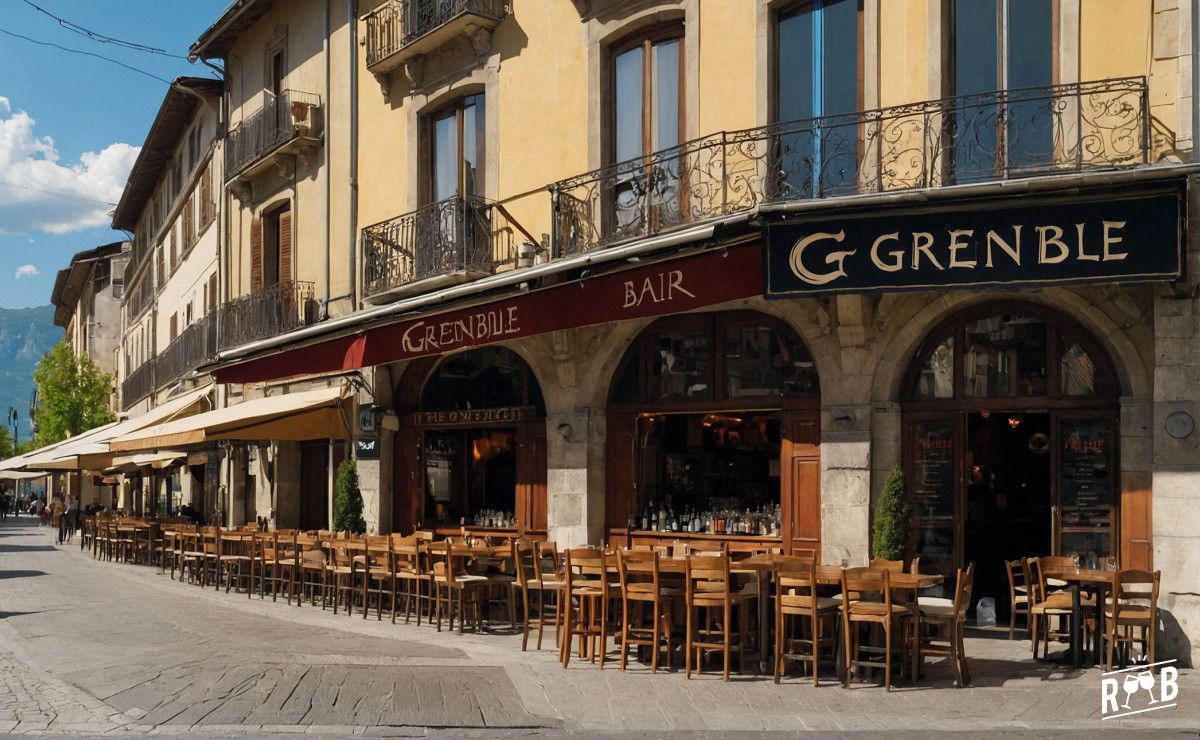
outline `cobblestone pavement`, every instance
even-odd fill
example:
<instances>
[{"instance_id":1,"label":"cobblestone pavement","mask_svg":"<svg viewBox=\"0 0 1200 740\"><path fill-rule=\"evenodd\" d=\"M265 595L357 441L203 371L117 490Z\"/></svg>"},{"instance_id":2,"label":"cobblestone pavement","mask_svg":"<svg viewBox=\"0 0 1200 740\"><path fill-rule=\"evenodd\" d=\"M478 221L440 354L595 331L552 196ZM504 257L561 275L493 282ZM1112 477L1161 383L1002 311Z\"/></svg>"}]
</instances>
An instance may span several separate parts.
<instances>
[{"instance_id":1,"label":"cobblestone pavement","mask_svg":"<svg viewBox=\"0 0 1200 740\"><path fill-rule=\"evenodd\" d=\"M727 685L713 672L687 681L679 671L651 676L647 667L634 663L624 675L613 661L602 671L582 661L563 671L553 650L520 652L518 637L504 631L482 635L439 633L430 628L346 616L177 583L155 568L97 562L74 546L54 547L50 534L31 519L0 522L0 734L196 734L227 736L278 733L429 735L619 734L631 738L685 732L697 737L722 737L736 731L789 735L798 731L851 732L887 730L923 735L937 731L1058 733L1156 729L1176 737L1200 729L1200 681L1192 671L1181 671L1178 707L1133 718L1101 722L1099 670L1067 671L1029 659L1027 643L988 635L967 639L975 685L962 691L951 688L947 667L931 663L926 681L888 693L869 683L845 690L831 681L816 689L805 679L790 677L781 686L757 676L736 677Z\"/></svg>"}]
</instances>

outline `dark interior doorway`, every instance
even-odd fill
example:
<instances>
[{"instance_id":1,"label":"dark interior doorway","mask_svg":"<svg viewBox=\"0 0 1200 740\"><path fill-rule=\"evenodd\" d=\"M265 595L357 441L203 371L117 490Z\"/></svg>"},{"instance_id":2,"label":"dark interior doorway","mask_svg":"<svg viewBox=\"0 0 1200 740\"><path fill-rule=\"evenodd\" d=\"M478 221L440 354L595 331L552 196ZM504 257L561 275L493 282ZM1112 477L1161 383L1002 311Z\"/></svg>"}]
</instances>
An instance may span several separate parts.
<instances>
[{"instance_id":1,"label":"dark interior doorway","mask_svg":"<svg viewBox=\"0 0 1200 740\"><path fill-rule=\"evenodd\" d=\"M995 598L999 622L1007 622L1009 606L1007 575L1003 561L1051 553L1052 517L1052 484L1050 442L1051 427L1049 413L995 412L968 413L966 459L963 466L966 494L966 514L964 524L965 561L977 564L972 599L974 603L986 596Z\"/></svg>"}]
</instances>

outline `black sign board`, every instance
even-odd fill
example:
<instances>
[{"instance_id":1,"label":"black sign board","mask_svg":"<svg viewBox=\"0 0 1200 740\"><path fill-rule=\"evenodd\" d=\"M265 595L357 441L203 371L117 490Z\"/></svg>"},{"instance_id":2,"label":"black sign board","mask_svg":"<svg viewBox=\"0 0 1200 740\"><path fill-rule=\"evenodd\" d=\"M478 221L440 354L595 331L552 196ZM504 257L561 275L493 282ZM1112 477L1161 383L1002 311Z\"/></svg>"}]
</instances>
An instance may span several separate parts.
<instances>
[{"instance_id":1,"label":"black sign board","mask_svg":"<svg viewBox=\"0 0 1200 740\"><path fill-rule=\"evenodd\" d=\"M418 426L446 426L485 425L522 421L536 417L536 408L532 406L521 406L519 407L504 407L439 411L419 411L413 413L413 423Z\"/></svg>"},{"instance_id":2,"label":"black sign board","mask_svg":"<svg viewBox=\"0 0 1200 740\"><path fill-rule=\"evenodd\" d=\"M808 222L769 225L767 233L766 290L768 297L834 293L1029 286L1087 282L1123 282L1171 279L1182 275L1181 251L1183 228L1182 192L1175 191L1054 203L1034 202L949 207L931 212L890 212Z\"/></svg>"},{"instance_id":3,"label":"black sign board","mask_svg":"<svg viewBox=\"0 0 1200 740\"><path fill-rule=\"evenodd\" d=\"M368 437L357 437L355 440L355 458L361 460L378 460L380 455L379 446L379 438L374 436Z\"/></svg>"}]
</instances>

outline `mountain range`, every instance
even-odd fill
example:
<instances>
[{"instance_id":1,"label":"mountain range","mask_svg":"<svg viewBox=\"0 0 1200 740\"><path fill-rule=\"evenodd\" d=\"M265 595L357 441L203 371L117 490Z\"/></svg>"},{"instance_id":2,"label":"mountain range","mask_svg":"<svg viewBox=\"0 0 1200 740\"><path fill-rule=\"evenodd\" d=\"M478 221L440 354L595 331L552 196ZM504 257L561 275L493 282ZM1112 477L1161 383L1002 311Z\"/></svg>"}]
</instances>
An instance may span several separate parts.
<instances>
[{"instance_id":1,"label":"mountain range","mask_svg":"<svg viewBox=\"0 0 1200 740\"><path fill-rule=\"evenodd\" d=\"M33 372L39 360L63 335L63 330L53 324L54 306L47 305L30 308L0 308L0 421L7 421L6 425L11 433L10 408L17 410L19 415L18 424L19 440L23 441L29 438L31 431L29 408L32 393L35 386Z\"/></svg>"}]
</instances>

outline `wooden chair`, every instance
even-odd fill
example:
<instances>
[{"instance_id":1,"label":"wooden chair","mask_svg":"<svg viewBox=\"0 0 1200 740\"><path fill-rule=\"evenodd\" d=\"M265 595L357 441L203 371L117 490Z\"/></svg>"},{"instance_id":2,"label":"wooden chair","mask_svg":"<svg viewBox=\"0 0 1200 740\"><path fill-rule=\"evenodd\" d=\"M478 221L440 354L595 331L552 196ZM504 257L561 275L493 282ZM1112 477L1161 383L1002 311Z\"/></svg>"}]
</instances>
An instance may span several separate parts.
<instances>
[{"instance_id":1,"label":"wooden chair","mask_svg":"<svg viewBox=\"0 0 1200 740\"><path fill-rule=\"evenodd\" d=\"M316 593L320 591L322 602L322 609L326 608L326 599L325 576L327 557L324 540L317 534L297 535L297 545L299 549L299 561L297 605L301 605L304 600L306 589L309 604L316 605Z\"/></svg>"},{"instance_id":2,"label":"wooden chair","mask_svg":"<svg viewBox=\"0 0 1200 740\"><path fill-rule=\"evenodd\" d=\"M1048 570L1062 570L1073 569L1075 565L1074 557L1070 556L1043 556L1039 558L1039 562L1042 568ZM1066 581L1052 577L1044 578L1044 590L1043 595L1048 595L1052 593L1066 589L1068 585Z\"/></svg>"},{"instance_id":3,"label":"wooden chair","mask_svg":"<svg viewBox=\"0 0 1200 740\"><path fill-rule=\"evenodd\" d=\"M539 558L539 543L525 541L514 539L511 543L515 577L513 588L519 595L522 607L522 651L526 651L530 627L530 616L533 594L537 594L537 620L538 632L537 649L540 651L544 629L547 624L545 593L549 591L557 596L564 587L564 582L557 579L556 573L550 578L546 577ZM556 638L557 644L557 614L555 614Z\"/></svg>"},{"instance_id":4,"label":"wooden chair","mask_svg":"<svg viewBox=\"0 0 1200 740\"><path fill-rule=\"evenodd\" d=\"M419 626L421 618L420 600L427 590L423 586L430 581L421 571L418 565L419 549L415 536L404 536L394 534L390 536L392 553L392 576L399 588L399 600L403 605L406 623L408 623L415 606ZM396 621L397 600L393 599L391 614L392 624Z\"/></svg>"},{"instance_id":5,"label":"wooden chair","mask_svg":"<svg viewBox=\"0 0 1200 740\"><path fill-rule=\"evenodd\" d=\"M1032 595L1029 611L1030 629L1033 656L1037 658L1039 644L1043 645L1043 659L1048 658L1049 644L1052 640L1062 642L1069 642L1070 638L1069 628L1073 613L1072 594L1068 591L1050 589L1045 572L1047 558L1033 558L1029 560ZM1086 630L1087 623L1086 612L1095 608L1095 597L1080 593L1080 602L1084 624L1079 627ZM1069 626L1067 630L1053 630L1050 623L1052 619L1057 619ZM1073 563L1070 558L1065 558L1069 562Z\"/></svg>"},{"instance_id":6,"label":"wooden chair","mask_svg":"<svg viewBox=\"0 0 1200 740\"><path fill-rule=\"evenodd\" d=\"M222 575L225 577L226 593L228 593L236 575L237 583L241 584L250 563L249 546L252 541L253 535L238 531L221 532L217 530L217 569L216 578L214 582L215 588L219 588Z\"/></svg>"},{"instance_id":7,"label":"wooden chair","mask_svg":"<svg viewBox=\"0 0 1200 740\"><path fill-rule=\"evenodd\" d=\"M836 623L840 603L835 599L819 596L814 558L801 556L777 556L775 568L775 683L779 683L785 670L785 661L797 661L811 665L814 686L818 685L823 648L828 647L827 663L836 664Z\"/></svg>"},{"instance_id":8,"label":"wooden chair","mask_svg":"<svg viewBox=\"0 0 1200 740\"><path fill-rule=\"evenodd\" d=\"M354 580L356 573L354 558L359 549L358 544L341 537L323 541L326 557L322 583L323 603L324 609L331 593L333 607L335 614L339 613L341 604L346 603L347 616L351 616L355 590Z\"/></svg>"},{"instance_id":9,"label":"wooden chair","mask_svg":"<svg viewBox=\"0 0 1200 740\"><path fill-rule=\"evenodd\" d=\"M965 652L964 640L966 613L970 605L975 565L971 562L966 570L957 570L955 591L951 604L947 606L938 604L922 604L921 609L922 618L932 627L933 638L921 648L922 657L928 655L949 657L953 663L956 679L955 685L960 688L970 684L970 674ZM945 642L944 646L938 644L939 638Z\"/></svg>"},{"instance_id":10,"label":"wooden chair","mask_svg":"<svg viewBox=\"0 0 1200 740\"><path fill-rule=\"evenodd\" d=\"M892 573L903 573L905 565L903 560L890 560L882 558L872 558L869 562L869 567L878 570L886 570Z\"/></svg>"},{"instance_id":11,"label":"wooden chair","mask_svg":"<svg viewBox=\"0 0 1200 740\"><path fill-rule=\"evenodd\" d=\"M679 589L662 585L658 551L617 550L617 560L622 603L620 666L623 672L626 668L630 646L645 646L651 648L651 671L657 673L660 651L665 643L669 667L674 668L673 658L674 650L672 610L672 600L683 595ZM634 619L643 611L649 610L649 618Z\"/></svg>"},{"instance_id":12,"label":"wooden chair","mask_svg":"<svg viewBox=\"0 0 1200 740\"><path fill-rule=\"evenodd\" d=\"M1151 666L1156 660L1157 608L1161 571L1124 570L1114 575L1107 607L1105 611L1106 625L1106 670L1112 670L1115 652L1123 667L1134 657L1128 654L1135 642L1140 642L1142 654ZM1140 634L1134 634L1135 628Z\"/></svg>"},{"instance_id":13,"label":"wooden chair","mask_svg":"<svg viewBox=\"0 0 1200 740\"><path fill-rule=\"evenodd\" d=\"M921 556L914 556L910 561L909 568L908 572L912 574L920 574L920 566Z\"/></svg>"},{"instance_id":14,"label":"wooden chair","mask_svg":"<svg viewBox=\"0 0 1200 740\"><path fill-rule=\"evenodd\" d=\"M370 535L365 537L364 559L360 568L362 579L362 604L363 618L366 619L370 597L374 595L376 599L377 622L381 620L384 599L390 599L391 605L389 609L394 617L397 594L397 582L395 560L390 537L386 535Z\"/></svg>"},{"instance_id":15,"label":"wooden chair","mask_svg":"<svg viewBox=\"0 0 1200 740\"><path fill-rule=\"evenodd\" d=\"M694 657L698 673L702 671L704 650L720 650L724 656L723 679L729 681L731 654L735 649L739 656L739 671L743 670L747 637L748 614L744 608L757 594L736 589L730 574L730 558L725 554L688 556L685 566L685 586L687 618L685 652L685 677L690 679ZM742 607L738 645L733 645L733 606ZM707 617L704 628L700 626L701 616Z\"/></svg>"},{"instance_id":16,"label":"wooden chair","mask_svg":"<svg viewBox=\"0 0 1200 740\"><path fill-rule=\"evenodd\" d=\"M1004 562L1008 578L1010 597L1010 627L1009 640L1013 639L1015 632L1016 618L1019 613L1024 616L1027 632L1030 627L1029 565L1025 558Z\"/></svg>"},{"instance_id":17,"label":"wooden chair","mask_svg":"<svg viewBox=\"0 0 1200 740\"><path fill-rule=\"evenodd\" d=\"M899 632L900 657L901 665L905 664L907 643L903 636L903 624L910 612L905 605L893 603L890 581L891 571L887 569L867 568L845 568L841 574L841 611L843 626L844 669L843 686L849 688L852 670L859 667L874 669L883 668L885 688L890 691L892 683L892 660L893 633ZM862 646L861 629L863 625L870 627L877 625L884 638L884 646ZM869 659L870 654L881 658L875 661ZM862 659L862 653L869 655L867 660Z\"/></svg>"},{"instance_id":18,"label":"wooden chair","mask_svg":"<svg viewBox=\"0 0 1200 740\"><path fill-rule=\"evenodd\" d=\"M607 638L608 606L610 597L610 582L607 572L608 558L600 547L569 548L565 553L563 598L560 606L562 631L560 658L565 669L569 664L573 638L579 637L579 655L595 662L598 656L599 669L603 668L606 656Z\"/></svg>"},{"instance_id":19,"label":"wooden chair","mask_svg":"<svg viewBox=\"0 0 1200 740\"><path fill-rule=\"evenodd\" d=\"M440 632L444 602L449 621L449 629L453 632L457 614L459 634L463 633L468 607L472 611L475 630L482 631L482 612L481 599L490 583L487 577L462 572L453 551L453 544L448 541L430 543L426 547L431 563L431 583L434 591L435 621L436 629Z\"/></svg>"}]
</instances>

